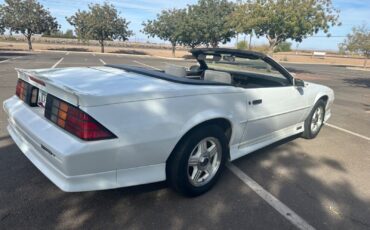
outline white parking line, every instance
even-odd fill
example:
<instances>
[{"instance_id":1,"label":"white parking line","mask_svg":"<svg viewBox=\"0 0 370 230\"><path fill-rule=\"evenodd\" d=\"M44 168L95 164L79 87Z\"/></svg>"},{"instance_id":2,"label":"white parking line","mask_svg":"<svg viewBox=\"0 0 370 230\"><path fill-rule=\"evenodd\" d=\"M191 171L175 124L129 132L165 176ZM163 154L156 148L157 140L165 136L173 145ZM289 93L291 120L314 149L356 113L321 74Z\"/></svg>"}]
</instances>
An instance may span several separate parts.
<instances>
[{"instance_id":1,"label":"white parking line","mask_svg":"<svg viewBox=\"0 0 370 230\"><path fill-rule=\"evenodd\" d=\"M93 56L96 56L95 53L92 53Z\"/></svg>"},{"instance_id":2,"label":"white parking line","mask_svg":"<svg viewBox=\"0 0 370 230\"><path fill-rule=\"evenodd\" d=\"M147 67L157 70L162 70L153 66L148 65L144 63L134 60L133 61L133 62Z\"/></svg>"},{"instance_id":3,"label":"white parking line","mask_svg":"<svg viewBox=\"0 0 370 230\"><path fill-rule=\"evenodd\" d=\"M292 210L263 188L247 175L232 163L227 163L226 165L234 175L235 175L241 180L249 187L259 196L264 200L277 211L289 221L299 229L304 230L314 230L315 228L309 224Z\"/></svg>"},{"instance_id":4,"label":"white parking line","mask_svg":"<svg viewBox=\"0 0 370 230\"><path fill-rule=\"evenodd\" d=\"M67 55L65 56L69 55L70 52L68 51L65 55Z\"/></svg>"},{"instance_id":5,"label":"white parking line","mask_svg":"<svg viewBox=\"0 0 370 230\"><path fill-rule=\"evenodd\" d=\"M16 57L15 57L1 61L0 62L1 63L9 62L10 60L14 60L19 59L22 57L20 56Z\"/></svg>"},{"instance_id":6,"label":"white parking line","mask_svg":"<svg viewBox=\"0 0 370 230\"><path fill-rule=\"evenodd\" d=\"M64 58L62 58L54 64L51 68L54 68L63 61Z\"/></svg>"},{"instance_id":7,"label":"white parking line","mask_svg":"<svg viewBox=\"0 0 370 230\"><path fill-rule=\"evenodd\" d=\"M359 137L368 141L370 141L370 138L366 136L353 132L337 126L331 124L325 123L326 126L339 130L343 132L345 132L355 136Z\"/></svg>"},{"instance_id":8,"label":"white parking line","mask_svg":"<svg viewBox=\"0 0 370 230\"><path fill-rule=\"evenodd\" d=\"M103 61L105 60L99 59L102 64L106 65L106 62Z\"/></svg>"}]
</instances>

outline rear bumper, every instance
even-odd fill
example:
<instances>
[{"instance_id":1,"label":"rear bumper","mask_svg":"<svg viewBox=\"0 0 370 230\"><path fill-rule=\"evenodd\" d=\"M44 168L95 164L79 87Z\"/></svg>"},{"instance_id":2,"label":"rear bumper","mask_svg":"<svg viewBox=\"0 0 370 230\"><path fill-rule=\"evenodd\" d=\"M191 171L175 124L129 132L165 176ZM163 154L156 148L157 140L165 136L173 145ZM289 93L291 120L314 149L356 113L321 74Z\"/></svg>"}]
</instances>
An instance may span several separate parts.
<instances>
[{"instance_id":1,"label":"rear bumper","mask_svg":"<svg viewBox=\"0 0 370 230\"><path fill-rule=\"evenodd\" d=\"M104 189L117 187L116 180L116 170L108 172L98 173L86 175L74 176L68 176L59 170L53 165L49 159L43 155L43 149L35 147L38 146L28 137L19 130L15 125L10 123L7 127L8 132L14 141L30 161L47 177L57 186L62 190L68 192L84 191Z\"/></svg>"},{"instance_id":2,"label":"rear bumper","mask_svg":"<svg viewBox=\"0 0 370 230\"><path fill-rule=\"evenodd\" d=\"M80 140L51 123L43 117L42 112L37 108L31 108L20 100L14 96L3 102L3 107L8 116L8 124L7 129L10 135L20 149L33 164L47 177L62 190L68 192L72 192L87 191L109 189L153 182L160 181L165 179L165 164L152 165L137 167L133 166L123 169L117 169L116 161L118 157L125 157L124 151L128 147L120 146L118 139L88 142Z\"/></svg>"}]
</instances>

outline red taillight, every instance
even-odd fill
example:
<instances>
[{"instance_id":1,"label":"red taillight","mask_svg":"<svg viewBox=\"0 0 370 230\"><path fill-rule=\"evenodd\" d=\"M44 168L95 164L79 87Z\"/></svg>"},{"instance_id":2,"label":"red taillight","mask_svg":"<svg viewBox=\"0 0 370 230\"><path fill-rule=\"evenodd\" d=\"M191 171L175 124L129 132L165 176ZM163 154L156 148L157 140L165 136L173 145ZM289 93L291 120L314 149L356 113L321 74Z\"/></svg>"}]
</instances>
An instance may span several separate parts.
<instances>
[{"instance_id":1,"label":"red taillight","mask_svg":"<svg viewBox=\"0 0 370 230\"><path fill-rule=\"evenodd\" d=\"M89 115L78 108L59 99L48 94L45 109L45 117L47 118L60 127L80 138L84 140L97 140L115 138L117 137Z\"/></svg>"},{"instance_id":2,"label":"red taillight","mask_svg":"<svg viewBox=\"0 0 370 230\"><path fill-rule=\"evenodd\" d=\"M31 106L37 106L38 94L38 88L35 87L24 81L20 79L19 78L17 83L16 90L16 95L23 101Z\"/></svg>"}]
</instances>

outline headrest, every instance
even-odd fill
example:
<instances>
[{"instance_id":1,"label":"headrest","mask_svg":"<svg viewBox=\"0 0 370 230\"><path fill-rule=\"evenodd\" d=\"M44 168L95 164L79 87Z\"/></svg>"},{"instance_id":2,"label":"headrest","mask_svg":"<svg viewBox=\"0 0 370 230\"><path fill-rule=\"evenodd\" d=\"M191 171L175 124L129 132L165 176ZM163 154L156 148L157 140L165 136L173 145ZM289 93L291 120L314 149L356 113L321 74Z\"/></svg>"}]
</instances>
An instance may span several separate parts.
<instances>
[{"instance_id":1,"label":"headrest","mask_svg":"<svg viewBox=\"0 0 370 230\"><path fill-rule=\"evenodd\" d=\"M171 75L179 77L186 77L186 68L184 67L179 66L170 64L166 64L165 69L165 73Z\"/></svg>"},{"instance_id":2,"label":"headrest","mask_svg":"<svg viewBox=\"0 0 370 230\"><path fill-rule=\"evenodd\" d=\"M206 70L204 74L204 80L219 82L224 83L231 84L232 82L232 78L230 74L226 72L216 71L210 70Z\"/></svg>"}]
</instances>

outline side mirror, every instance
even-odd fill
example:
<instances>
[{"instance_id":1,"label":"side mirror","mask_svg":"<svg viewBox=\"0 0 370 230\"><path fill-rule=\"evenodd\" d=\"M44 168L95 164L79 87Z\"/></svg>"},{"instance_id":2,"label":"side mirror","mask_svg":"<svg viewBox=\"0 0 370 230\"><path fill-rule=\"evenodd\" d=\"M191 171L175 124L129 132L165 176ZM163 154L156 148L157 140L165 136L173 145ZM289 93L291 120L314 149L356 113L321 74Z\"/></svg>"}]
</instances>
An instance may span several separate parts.
<instances>
[{"instance_id":1,"label":"side mirror","mask_svg":"<svg viewBox=\"0 0 370 230\"><path fill-rule=\"evenodd\" d=\"M305 87L305 84L303 80L299 79L296 79L295 77L294 81L294 85L297 87Z\"/></svg>"}]
</instances>

